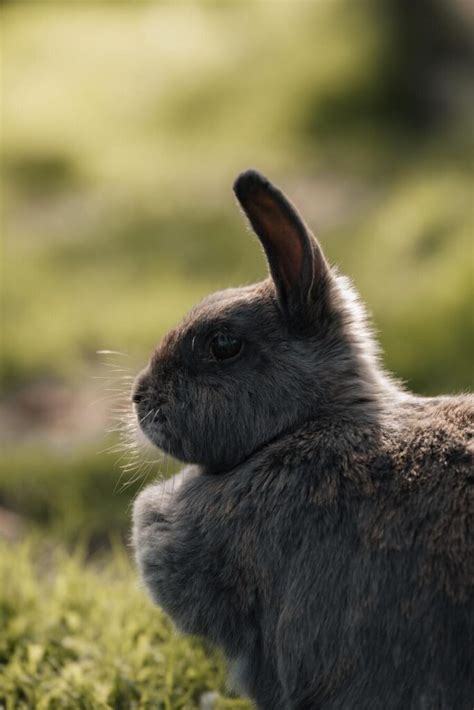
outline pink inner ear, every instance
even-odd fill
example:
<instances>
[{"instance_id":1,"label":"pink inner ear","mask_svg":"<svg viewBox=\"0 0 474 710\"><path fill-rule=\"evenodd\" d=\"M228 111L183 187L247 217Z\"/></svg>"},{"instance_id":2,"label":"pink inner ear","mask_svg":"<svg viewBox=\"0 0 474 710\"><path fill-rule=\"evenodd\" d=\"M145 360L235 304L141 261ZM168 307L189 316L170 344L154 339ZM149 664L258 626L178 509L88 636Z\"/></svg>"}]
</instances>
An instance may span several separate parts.
<instances>
[{"instance_id":1,"label":"pink inner ear","mask_svg":"<svg viewBox=\"0 0 474 710\"><path fill-rule=\"evenodd\" d=\"M260 224L265 235L262 239L264 246L268 246L278 263L278 267L286 289L291 288L298 280L301 274L303 258L303 247L296 228L278 203L268 193L260 192L248 208L254 215Z\"/></svg>"}]
</instances>

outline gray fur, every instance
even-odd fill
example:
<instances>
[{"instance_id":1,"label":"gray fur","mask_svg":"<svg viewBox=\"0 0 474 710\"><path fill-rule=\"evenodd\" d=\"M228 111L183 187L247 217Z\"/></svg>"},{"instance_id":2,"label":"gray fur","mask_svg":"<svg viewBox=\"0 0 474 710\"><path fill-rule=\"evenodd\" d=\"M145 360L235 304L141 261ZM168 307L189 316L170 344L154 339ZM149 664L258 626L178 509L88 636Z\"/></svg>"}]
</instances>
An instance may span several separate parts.
<instances>
[{"instance_id":1,"label":"gray fur","mask_svg":"<svg viewBox=\"0 0 474 710\"><path fill-rule=\"evenodd\" d=\"M473 540L472 397L418 398L406 392L383 371L362 307L349 283L328 266L316 241L287 200L259 174L250 171L238 179L235 193L267 252L272 277L254 286L224 291L206 298L165 338L138 379L134 396L143 431L157 446L191 465L171 480L146 488L135 501L133 539L137 563L148 590L184 633L203 635L224 650L240 688L264 710L343 709L471 709L474 703ZM216 362L209 356L208 339L219 329L243 338L243 352L236 360Z\"/></svg>"}]
</instances>

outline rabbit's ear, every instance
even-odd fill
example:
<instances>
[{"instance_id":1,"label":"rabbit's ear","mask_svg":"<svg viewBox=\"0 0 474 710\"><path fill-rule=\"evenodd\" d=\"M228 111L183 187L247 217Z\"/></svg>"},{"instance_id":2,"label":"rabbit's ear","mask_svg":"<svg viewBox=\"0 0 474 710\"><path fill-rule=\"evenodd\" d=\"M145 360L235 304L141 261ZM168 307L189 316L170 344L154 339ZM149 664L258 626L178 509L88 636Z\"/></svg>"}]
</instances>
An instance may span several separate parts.
<instances>
[{"instance_id":1,"label":"rabbit's ear","mask_svg":"<svg viewBox=\"0 0 474 710\"><path fill-rule=\"evenodd\" d=\"M248 170L240 175L235 182L234 191L239 202L264 248L281 307L290 320L307 322L314 319L328 297L327 288L329 277L329 268L318 243L296 210L283 193L270 183L266 178L256 171Z\"/></svg>"}]
</instances>

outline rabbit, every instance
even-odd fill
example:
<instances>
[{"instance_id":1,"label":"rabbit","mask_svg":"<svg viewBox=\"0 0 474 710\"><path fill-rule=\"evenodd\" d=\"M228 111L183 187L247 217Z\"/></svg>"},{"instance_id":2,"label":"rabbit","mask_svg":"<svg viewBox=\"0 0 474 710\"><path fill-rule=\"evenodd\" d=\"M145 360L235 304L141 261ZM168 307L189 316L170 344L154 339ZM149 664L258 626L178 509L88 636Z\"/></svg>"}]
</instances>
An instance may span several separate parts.
<instances>
[{"instance_id":1,"label":"rabbit","mask_svg":"<svg viewBox=\"0 0 474 710\"><path fill-rule=\"evenodd\" d=\"M153 600L169 614L182 633L203 636L226 653L234 686L263 710L356 709L468 710L474 706L474 602L472 423L473 398L468 396L414 397L384 371L359 298L349 281L328 264L320 245L289 200L260 173L248 169L233 184L236 197L265 251L270 276L256 285L227 289L204 298L161 342L133 386L133 405L143 433L154 445L188 465L172 479L146 487L134 502L132 542L140 574Z\"/></svg>"}]
</instances>

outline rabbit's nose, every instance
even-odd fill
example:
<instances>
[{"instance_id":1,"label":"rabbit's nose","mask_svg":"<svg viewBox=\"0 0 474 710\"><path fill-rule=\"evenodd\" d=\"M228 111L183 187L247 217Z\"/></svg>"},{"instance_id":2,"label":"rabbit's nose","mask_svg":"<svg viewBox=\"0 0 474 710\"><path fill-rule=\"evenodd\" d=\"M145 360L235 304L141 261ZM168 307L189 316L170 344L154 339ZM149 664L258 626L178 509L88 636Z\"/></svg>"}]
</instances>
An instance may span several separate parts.
<instances>
[{"instance_id":1,"label":"rabbit's nose","mask_svg":"<svg viewBox=\"0 0 474 710\"><path fill-rule=\"evenodd\" d=\"M146 376L146 372L141 372L137 377L132 388L131 399L134 404L138 404L143 401L147 392L148 386L148 380Z\"/></svg>"},{"instance_id":2,"label":"rabbit's nose","mask_svg":"<svg viewBox=\"0 0 474 710\"><path fill-rule=\"evenodd\" d=\"M136 404L138 404L142 401L143 397L143 392L139 389L137 390L135 390L132 394L132 402Z\"/></svg>"}]
</instances>

